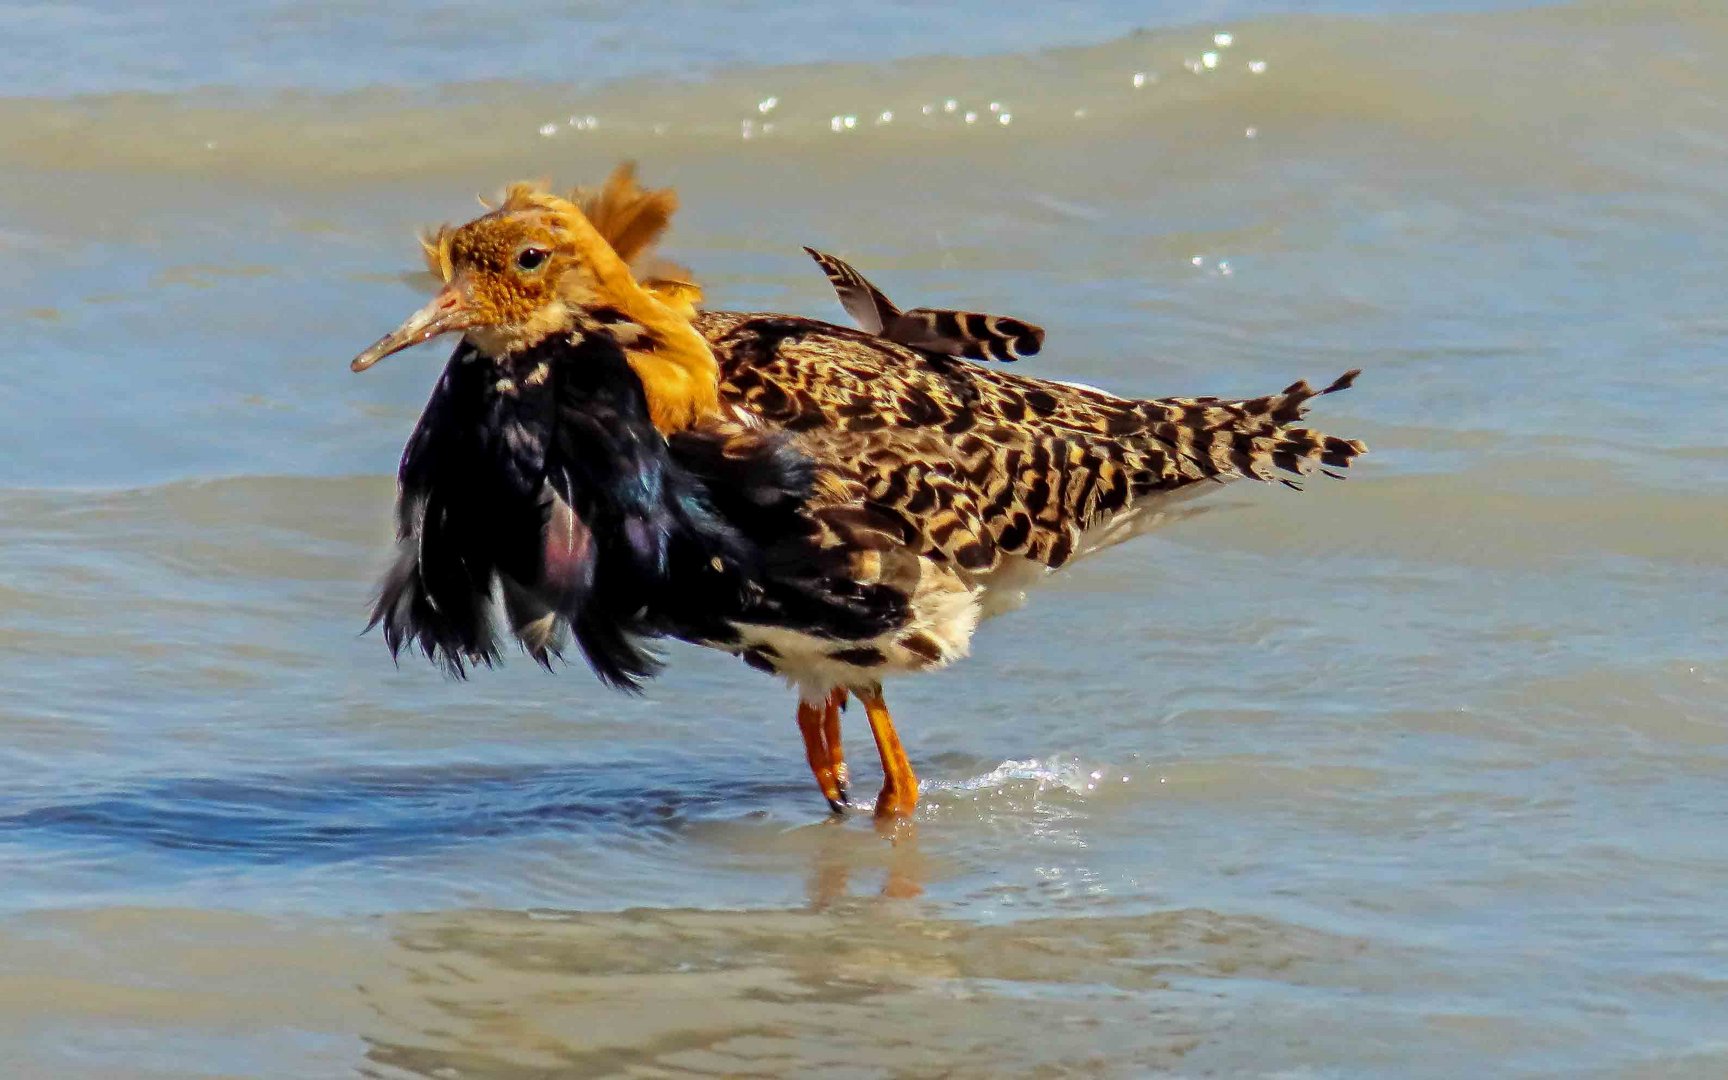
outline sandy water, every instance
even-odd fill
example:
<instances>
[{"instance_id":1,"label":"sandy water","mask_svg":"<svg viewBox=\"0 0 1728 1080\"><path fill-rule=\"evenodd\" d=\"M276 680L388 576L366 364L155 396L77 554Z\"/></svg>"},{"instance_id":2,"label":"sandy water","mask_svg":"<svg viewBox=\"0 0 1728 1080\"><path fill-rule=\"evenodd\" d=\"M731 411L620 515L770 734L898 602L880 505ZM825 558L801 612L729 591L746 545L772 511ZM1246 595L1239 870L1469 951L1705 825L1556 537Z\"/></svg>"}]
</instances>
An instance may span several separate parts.
<instances>
[{"instance_id":1,"label":"sandy water","mask_svg":"<svg viewBox=\"0 0 1728 1080\"><path fill-rule=\"evenodd\" d=\"M0 1058L15 1077L1082 1076L1718 1076L1728 1071L1728 575L1722 264L1728 254L1728 15L1695 3L1337 5L1318 15L1267 2L1135 7L1095 0L1048 13L650 4L623 12L258 4L250 11L30 5L0 15L17 48L0 71L0 301L11 342L0 404ZM520 175L590 180L627 155L686 197L670 252L694 266L717 306L841 316L801 243L844 253L902 299L1024 314L1048 326L1049 350L1024 368L1137 394L1255 394L1362 366L1360 386L1321 403L1318 426L1372 443L1358 476L1305 491L1231 487L1189 520L1067 572L1025 611L988 625L966 665L891 689L902 732L928 786L915 840L889 847L862 820L830 824L806 774L785 690L726 658L683 648L643 701L608 694L576 667L549 677L524 661L456 685L356 634L387 551L393 462L442 359L426 349L354 377L345 361L413 307L414 228L471 214L473 194ZM875 784L864 727L847 726L862 789Z\"/></svg>"}]
</instances>

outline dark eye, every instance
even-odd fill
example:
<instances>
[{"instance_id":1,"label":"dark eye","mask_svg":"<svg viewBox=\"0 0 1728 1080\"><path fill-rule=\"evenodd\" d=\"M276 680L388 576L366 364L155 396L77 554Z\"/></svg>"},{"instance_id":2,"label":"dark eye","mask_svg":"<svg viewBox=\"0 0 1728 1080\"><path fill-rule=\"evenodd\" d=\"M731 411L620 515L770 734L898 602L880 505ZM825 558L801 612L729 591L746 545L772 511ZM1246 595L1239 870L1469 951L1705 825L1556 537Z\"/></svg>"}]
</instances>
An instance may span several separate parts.
<instances>
[{"instance_id":1,"label":"dark eye","mask_svg":"<svg viewBox=\"0 0 1728 1080\"><path fill-rule=\"evenodd\" d=\"M519 252L514 263L518 269L527 272L535 271L542 266L550 255L547 250L535 247L528 247Z\"/></svg>"}]
</instances>

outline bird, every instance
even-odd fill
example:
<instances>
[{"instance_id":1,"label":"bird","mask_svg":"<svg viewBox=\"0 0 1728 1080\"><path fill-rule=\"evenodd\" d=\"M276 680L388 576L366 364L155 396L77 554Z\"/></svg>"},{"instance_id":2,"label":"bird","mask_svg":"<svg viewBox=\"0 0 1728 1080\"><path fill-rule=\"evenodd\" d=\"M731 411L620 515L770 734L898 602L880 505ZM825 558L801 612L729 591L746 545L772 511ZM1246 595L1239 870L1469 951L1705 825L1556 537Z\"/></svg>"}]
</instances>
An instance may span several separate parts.
<instances>
[{"instance_id":1,"label":"bird","mask_svg":"<svg viewBox=\"0 0 1728 1080\"><path fill-rule=\"evenodd\" d=\"M394 657L415 648L455 677L498 663L507 637L548 669L572 641L603 684L633 692L663 669L654 642L674 638L726 652L791 684L808 767L833 813L852 806L839 715L851 697L862 704L884 772L873 815L890 827L912 816L920 786L883 695L883 679L944 669L966 656L979 621L1023 605L1028 590L1081 559L1148 530L1175 504L1233 479L1277 480L1294 489L1315 472L1338 478L1367 447L1302 425L1310 402L1353 385L1356 369L1317 389L1302 380L1259 398L1136 398L1035 378L799 315L697 309L649 290L620 252L574 199L522 182L476 219L427 238L428 264L444 285L432 300L352 360L353 371L444 334L459 337L398 464L395 557L382 578L371 619Z\"/></svg>"},{"instance_id":2,"label":"bird","mask_svg":"<svg viewBox=\"0 0 1728 1080\"><path fill-rule=\"evenodd\" d=\"M807 246L803 249L824 270L844 308L862 330L922 351L977 360L1013 361L1037 354L1043 346L1044 329L1023 320L968 311L922 308L902 311L855 268L842 259Z\"/></svg>"}]
</instances>

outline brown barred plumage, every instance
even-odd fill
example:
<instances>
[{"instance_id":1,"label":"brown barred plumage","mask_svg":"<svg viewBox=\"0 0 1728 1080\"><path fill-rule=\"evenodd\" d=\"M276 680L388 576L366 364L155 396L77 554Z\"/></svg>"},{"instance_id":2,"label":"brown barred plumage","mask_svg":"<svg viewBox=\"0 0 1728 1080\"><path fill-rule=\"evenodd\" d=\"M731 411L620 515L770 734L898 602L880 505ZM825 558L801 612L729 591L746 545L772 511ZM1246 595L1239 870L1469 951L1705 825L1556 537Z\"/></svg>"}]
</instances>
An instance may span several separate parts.
<instances>
[{"instance_id":1,"label":"brown barred plumage","mask_svg":"<svg viewBox=\"0 0 1728 1080\"><path fill-rule=\"evenodd\" d=\"M834 287L844 309L867 332L922 351L977 360L1013 361L1039 353L1045 335L1042 328L1015 318L958 310L921 308L902 311L854 267L835 256L805 246L804 250L818 263Z\"/></svg>"},{"instance_id":2,"label":"brown barred plumage","mask_svg":"<svg viewBox=\"0 0 1728 1080\"><path fill-rule=\"evenodd\" d=\"M1014 555L1057 569L1072 557L1086 532L1147 499L1198 483L1244 477L1290 483L1324 466L1341 470L1366 449L1363 444L1293 426L1313 398L1349 387L1358 373L1352 370L1321 391L1299 381L1279 394L1239 401L1212 398L1124 399L1103 392L964 364L856 331L786 316L702 312L694 324L711 343L721 366L721 400L771 426L792 431L829 477L827 506L868 510L872 528L880 533L885 515L905 537L902 545L920 557L971 574L988 574Z\"/></svg>"}]
</instances>

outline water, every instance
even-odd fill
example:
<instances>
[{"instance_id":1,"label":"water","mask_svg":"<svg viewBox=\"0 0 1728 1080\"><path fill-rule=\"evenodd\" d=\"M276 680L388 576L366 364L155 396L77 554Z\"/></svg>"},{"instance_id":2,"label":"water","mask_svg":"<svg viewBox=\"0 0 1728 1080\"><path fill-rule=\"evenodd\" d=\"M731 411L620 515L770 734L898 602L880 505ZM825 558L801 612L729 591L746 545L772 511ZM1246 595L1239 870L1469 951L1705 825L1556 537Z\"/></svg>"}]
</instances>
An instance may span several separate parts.
<instances>
[{"instance_id":1,"label":"water","mask_svg":"<svg viewBox=\"0 0 1728 1080\"><path fill-rule=\"evenodd\" d=\"M0 19L0 265L9 338L0 457L0 1056L17 1077L1073 1076L1719 1076L1728 1070L1728 558L1721 268L1728 253L1728 14L1698 3L1464 4L1090 3L1006 16L985 5L818 8L758 3L532 7L14 5ZM391 469L441 359L422 350L357 378L345 361L413 307L414 228L472 215L472 195L524 174L592 181L626 155L685 195L670 252L695 266L717 306L840 315L801 243L843 253L903 301L998 309L1046 324L1050 348L1025 368L1141 394L1256 393L1362 366L1358 388L1320 403L1318 425L1374 447L1350 482L1222 491L1201 514L1066 573L1025 611L985 627L967 664L890 690L928 796L913 838L891 847L860 820L830 824L804 767L786 691L727 658L682 648L643 701L519 661L460 685L356 635L388 546ZM863 724L847 721L859 789L876 783Z\"/></svg>"}]
</instances>

